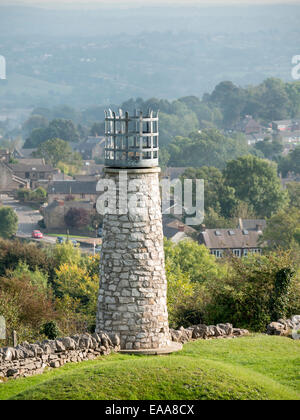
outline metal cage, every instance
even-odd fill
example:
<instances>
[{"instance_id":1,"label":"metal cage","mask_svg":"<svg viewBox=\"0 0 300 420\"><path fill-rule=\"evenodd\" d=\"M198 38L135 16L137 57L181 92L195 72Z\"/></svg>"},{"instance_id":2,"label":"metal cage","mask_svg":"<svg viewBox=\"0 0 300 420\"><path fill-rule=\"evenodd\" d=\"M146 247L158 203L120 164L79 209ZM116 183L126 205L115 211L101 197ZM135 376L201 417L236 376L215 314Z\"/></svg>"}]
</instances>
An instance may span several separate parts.
<instances>
[{"instance_id":1,"label":"metal cage","mask_svg":"<svg viewBox=\"0 0 300 420\"><path fill-rule=\"evenodd\" d=\"M105 149L105 165L109 167L126 168L149 168L158 166L158 153L159 149L158 140L159 135L158 128L158 112L149 111L147 115L143 115L143 112L139 112L135 111L135 115L129 116L128 112L123 113L120 109L118 115L110 109L105 112L105 134L106 138Z\"/></svg>"}]
</instances>

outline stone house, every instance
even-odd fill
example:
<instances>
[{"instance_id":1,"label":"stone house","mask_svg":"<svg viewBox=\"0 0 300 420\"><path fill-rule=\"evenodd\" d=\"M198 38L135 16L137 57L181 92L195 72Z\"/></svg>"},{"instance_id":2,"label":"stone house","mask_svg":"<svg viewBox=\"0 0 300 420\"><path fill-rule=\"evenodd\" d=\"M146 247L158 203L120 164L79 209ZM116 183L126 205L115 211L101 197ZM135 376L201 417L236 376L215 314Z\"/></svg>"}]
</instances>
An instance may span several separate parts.
<instances>
[{"instance_id":1,"label":"stone house","mask_svg":"<svg viewBox=\"0 0 300 420\"><path fill-rule=\"evenodd\" d=\"M88 137L87 140L78 144L73 142L72 146L73 150L79 152L82 157L85 160L91 160L100 159L104 158L104 154L105 138L103 137Z\"/></svg>"},{"instance_id":2,"label":"stone house","mask_svg":"<svg viewBox=\"0 0 300 420\"><path fill-rule=\"evenodd\" d=\"M13 164L8 164L9 167L13 172L15 176L22 179L29 180L30 188L35 189L37 186L38 181L43 180L48 180L48 181L52 180L53 176L57 171L50 165L46 164L40 159L30 159L29 161L25 161L25 163L22 163L22 159L19 163Z\"/></svg>"},{"instance_id":3,"label":"stone house","mask_svg":"<svg viewBox=\"0 0 300 420\"><path fill-rule=\"evenodd\" d=\"M11 156L11 154L9 150L5 149L0 149L0 161L2 162L9 163Z\"/></svg>"},{"instance_id":4,"label":"stone house","mask_svg":"<svg viewBox=\"0 0 300 420\"><path fill-rule=\"evenodd\" d=\"M42 209L41 212L44 217L44 222L48 232L49 231L66 230L65 216L71 208L82 209L86 210L90 215L94 214L96 212L94 203L89 201L71 201L57 200L53 200L47 207ZM85 230L87 226L82 226L81 230Z\"/></svg>"},{"instance_id":5,"label":"stone house","mask_svg":"<svg viewBox=\"0 0 300 420\"><path fill-rule=\"evenodd\" d=\"M50 204L54 201L87 201L95 203L97 198L97 194L96 189L97 181L83 181L70 180L66 181L59 181L51 182L48 187L48 203Z\"/></svg>"},{"instance_id":6,"label":"stone house","mask_svg":"<svg viewBox=\"0 0 300 420\"><path fill-rule=\"evenodd\" d=\"M198 238L198 242L205 245L210 251L210 253L214 255L218 258L231 254L237 257L246 256L251 253L255 253L262 254L262 247L259 242L262 232L260 225L256 230L251 230L236 228L238 229L206 229L204 226Z\"/></svg>"},{"instance_id":7,"label":"stone house","mask_svg":"<svg viewBox=\"0 0 300 420\"><path fill-rule=\"evenodd\" d=\"M24 179L20 178L14 174L12 170L8 165L3 162L0 161L0 192L1 194L12 193L17 190L21 188L29 188L29 181Z\"/></svg>"}]
</instances>

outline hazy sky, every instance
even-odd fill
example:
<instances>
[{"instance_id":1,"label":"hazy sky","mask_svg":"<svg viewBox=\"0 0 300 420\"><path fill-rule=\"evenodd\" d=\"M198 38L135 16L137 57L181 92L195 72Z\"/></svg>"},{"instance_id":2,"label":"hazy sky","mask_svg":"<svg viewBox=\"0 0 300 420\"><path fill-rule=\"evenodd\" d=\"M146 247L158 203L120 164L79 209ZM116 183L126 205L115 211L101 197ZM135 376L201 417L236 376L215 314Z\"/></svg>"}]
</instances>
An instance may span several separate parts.
<instances>
[{"instance_id":1,"label":"hazy sky","mask_svg":"<svg viewBox=\"0 0 300 420\"><path fill-rule=\"evenodd\" d=\"M173 4L194 4L199 5L222 4L277 4L300 3L300 0L50 0L0 0L0 4L17 4L40 5L45 5L50 6L54 4L59 5L65 4L70 5L83 5L88 6L89 4L96 5L111 5L115 4L130 5L150 5L155 4L155 5L168 3Z\"/></svg>"}]
</instances>

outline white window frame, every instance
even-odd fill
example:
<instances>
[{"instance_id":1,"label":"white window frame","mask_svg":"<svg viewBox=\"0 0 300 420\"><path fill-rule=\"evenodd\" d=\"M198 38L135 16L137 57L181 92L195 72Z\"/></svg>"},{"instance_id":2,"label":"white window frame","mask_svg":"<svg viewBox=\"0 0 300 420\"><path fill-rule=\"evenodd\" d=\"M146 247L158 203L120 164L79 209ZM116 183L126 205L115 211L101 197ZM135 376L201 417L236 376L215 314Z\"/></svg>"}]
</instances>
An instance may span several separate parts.
<instances>
[{"instance_id":1,"label":"white window frame","mask_svg":"<svg viewBox=\"0 0 300 420\"><path fill-rule=\"evenodd\" d=\"M241 249L233 249L233 255L237 257L241 257L242 251L241 253Z\"/></svg>"}]
</instances>

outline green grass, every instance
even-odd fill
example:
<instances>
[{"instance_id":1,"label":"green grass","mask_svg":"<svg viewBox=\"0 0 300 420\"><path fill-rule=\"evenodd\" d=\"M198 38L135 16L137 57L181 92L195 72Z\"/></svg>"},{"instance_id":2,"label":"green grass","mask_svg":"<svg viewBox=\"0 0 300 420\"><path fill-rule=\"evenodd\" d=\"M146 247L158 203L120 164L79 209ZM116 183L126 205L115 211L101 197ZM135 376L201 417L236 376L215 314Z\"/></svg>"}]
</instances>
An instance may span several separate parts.
<instances>
[{"instance_id":1,"label":"green grass","mask_svg":"<svg viewBox=\"0 0 300 420\"><path fill-rule=\"evenodd\" d=\"M229 399L241 400L252 399L268 400L273 399L300 399L300 383L299 379L300 359L300 341L294 341L287 338L257 335L231 340L225 339L193 342L185 345L183 351L167 356L137 356L116 354L93 361L67 365L62 368L29 378L9 381L0 385L0 400L13 399L43 400L110 399L133 399L160 400L201 399L205 400L216 399L224 400Z\"/></svg>"}]
</instances>

